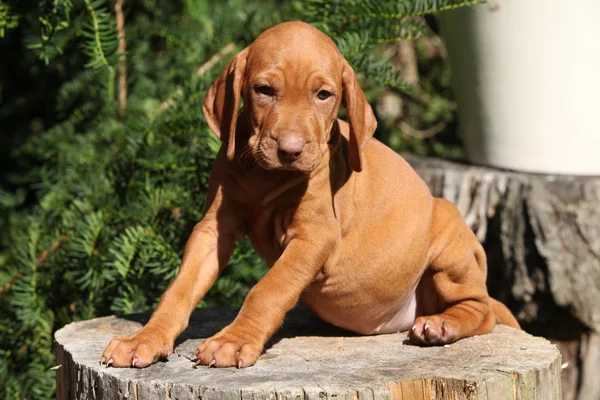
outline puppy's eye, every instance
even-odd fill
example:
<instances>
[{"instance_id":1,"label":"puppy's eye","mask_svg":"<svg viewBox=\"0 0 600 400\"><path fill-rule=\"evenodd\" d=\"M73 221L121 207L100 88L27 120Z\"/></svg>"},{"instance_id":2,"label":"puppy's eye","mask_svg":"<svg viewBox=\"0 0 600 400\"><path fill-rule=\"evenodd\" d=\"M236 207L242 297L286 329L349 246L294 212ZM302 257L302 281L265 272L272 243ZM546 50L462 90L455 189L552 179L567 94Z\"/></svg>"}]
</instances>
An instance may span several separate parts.
<instances>
[{"instance_id":1,"label":"puppy's eye","mask_svg":"<svg viewBox=\"0 0 600 400\"><path fill-rule=\"evenodd\" d=\"M265 85L255 86L255 90L257 93L269 96L273 96L275 94L274 89L269 86Z\"/></svg>"},{"instance_id":2,"label":"puppy's eye","mask_svg":"<svg viewBox=\"0 0 600 400\"><path fill-rule=\"evenodd\" d=\"M333 95L329 92L325 90L322 90L318 92L317 97L321 100L326 100Z\"/></svg>"}]
</instances>

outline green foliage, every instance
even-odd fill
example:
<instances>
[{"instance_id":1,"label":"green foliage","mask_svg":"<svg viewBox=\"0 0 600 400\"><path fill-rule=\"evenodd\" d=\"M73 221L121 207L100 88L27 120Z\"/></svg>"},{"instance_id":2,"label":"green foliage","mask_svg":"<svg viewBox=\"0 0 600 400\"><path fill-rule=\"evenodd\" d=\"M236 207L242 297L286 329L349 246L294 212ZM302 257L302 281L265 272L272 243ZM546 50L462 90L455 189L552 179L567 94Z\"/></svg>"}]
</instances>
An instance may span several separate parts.
<instances>
[{"instance_id":1,"label":"green foliage","mask_svg":"<svg viewBox=\"0 0 600 400\"><path fill-rule=\"evenodd\" d=\"M0 1L0 38L3 38L5 33L5 29L10 29L14 28L18 26L18 15L14 14L10 6L3 3L3 1Z\"/></svg>"},{"instance_id":2,"label":"green foliage","mask_svg":"<svg viewBox=\"0 0 600 400\"><path fill-rule=\"evenodd\" d=\"M382 114L376 136L398 151L410 151L423 155L436 155L456 159L462 158L462 147L455 134L455 109L449 83L449 72L444 49L431 50L440 40L430 29L423 16L430 13L479 3L483 0L401 0L397 1L357 0L308 0L306 19L331 36L343 55L362 77L362 85L370 100L376 103L380 96L389 91L402 99L401 115L390 121ZM388 55L399 40L414 40L418 61L418 71L421 78L418 82L407 82L402 65Z\"/></svg>"},{"instance_id":3,"label":"green foliage","mask_svg":"<svg viewBox=\"0 0 600 400\"><path fill-rule=\"evenodd\" d=\"M73 5L71 0L43 0L40 2L41 12L38 18L40 31L39 36L39 41L30 44L28 48L38 50L40 58L44 60L47 65L50 58L63 53L61 49L69 38L69 35L61 35L61 33L70 27L71 20L70 16Z\"/></svg>"},{"instance_id":4,"label":"green foliage","mask_svg":"<svg viewBox=\"0 0 600 400\"><path fill-rule=\"evenodd\" d=\"M85 67L96 69L106 69L108 76L108 99L114 99L114 86L116 73L114 68L116 52L118 44L118 38L113 17L106 8L104 0L97 0L93 2L89 0L85 0L85 5L90 17L90 22L83 25L80 34L87 39L83 46L85 54L90 57L90 61L86 63Z\"/></svg>"},{"instance_id":5,"label":"green foliage","mask_svg":"<svg viewBox=\"0 0 600 400\"><path fill-rule=\"evenodd\" d=\"M353 67L380 85L394 88L403 91L410 91L409 87L405 83L400 73L394 69L392 64L378 57L374 51L379 45L420 37L426 28L425 20L416 17L434 12L478 3L484 1L446 0L401 0L397 1L331 0L308 0L307 5L307 19L324 32L331 36L342 53Z\"/></svg>"},{"instance_id":6,"label":"green foliage","mask_svg":"<svg viewBox=\"0 0 600 400\"><path fill-rule=\"evenodd\" d=\"M124 118L119 117L115 81L118 71L117 34L111 0L43 0L39 2L18 2L11 8L0 1L0 40L0 51L19 61L0 64L0 164L6 171L0 179L0 397L11 399L51 398L54 388L52 333L69 322L114 313L131 313L151 310L179 268L184 245L194 224L202 218L210 167L220 144L206 124L200 107L206 91L232 56L225 57L201 75L197 69L231 42L240 50L265 29L282 20L304 19L312 22L332 36L355 69L365 77L366 92L377 93L385 85L409 94L413 89L404 85L402 75L383 57L374 53L382 44L420 35L426 29L420 14L468 3L456 1L277 1L143 0L125 1L128 81L128 105ZM240 305L249 289L267 271L264 262L257 257L246 239L239 243L225 272L200 306ZM420 121L447 118L447 104L432 98L431 106L418 112Z\"/></svg>"},{"instance_id":7,"label":"green foliage","mask_svg":"<svg viewBox=\"0 0 600 400\"><path fill-rule=\"evenodd\" d=\"M445 49L439 37L428 29L421 37L410 43L410 47L414 50L416 67L418 74L416 81L412 82L409 93L396 91L391 93L402 99L401 115L397 117L380 115L381 138L393 149L428 156L436 156L458 160L464 160L464 156L462 144L456 135L456 107L450 86L450 73ZM394 54L393 58L398 56Z\"/></svg>"}]
</instances>

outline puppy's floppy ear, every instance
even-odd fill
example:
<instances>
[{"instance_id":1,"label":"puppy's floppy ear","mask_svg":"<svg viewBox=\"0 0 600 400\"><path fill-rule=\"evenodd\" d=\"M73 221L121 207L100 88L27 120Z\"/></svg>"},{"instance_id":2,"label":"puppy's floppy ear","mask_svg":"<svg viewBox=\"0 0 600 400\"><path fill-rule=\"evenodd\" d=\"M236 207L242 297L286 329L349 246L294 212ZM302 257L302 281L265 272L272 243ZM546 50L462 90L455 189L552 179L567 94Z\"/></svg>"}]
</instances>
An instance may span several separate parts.
<instances>
[{"instance_id":1,"label":"puppy's floppy ear","mask_svg":"<svg viewBox=\"0 0 600 400\"><path fill-rule=\"evenodd\" d=\"M377 121L370 105L367 101L363 92L359 85L354 72L352 68L344 58L343 63L342 83L343 87L343 99L349 120L350 132L348 151L348 161L350 166L354 171L358 172L362 171L362 151L370 139L373 135L377 125Z\"/></svg>"},{"instance_id":2,"label":"puppy's floppy ear","mask_svg":"<svg viewBox=\"0 0 600 400\"><path fill-rule=\"evenodd\" d=\"M227 156L229 160L233 159L235 152L235 136L242 85L245 76L245 72L248 53L249 48L246 48L236 55L209 89L203 103L203 112L210 128L227 146Z\"/></svg>"}]
</instances>

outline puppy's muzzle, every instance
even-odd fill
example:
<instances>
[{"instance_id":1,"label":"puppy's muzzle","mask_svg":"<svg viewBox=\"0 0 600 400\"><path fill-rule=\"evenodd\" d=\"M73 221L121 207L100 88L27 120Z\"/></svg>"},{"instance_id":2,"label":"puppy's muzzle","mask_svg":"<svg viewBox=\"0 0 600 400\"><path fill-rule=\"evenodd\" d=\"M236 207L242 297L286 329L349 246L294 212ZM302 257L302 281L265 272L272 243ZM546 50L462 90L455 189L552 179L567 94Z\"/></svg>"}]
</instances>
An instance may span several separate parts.
<instances>
[{"instance_id":1,"label":"puppy's muzzle","mask_svg":"<svg viewBox=\"0 0 600 400\"><path fill-rule=\"evenodd\" d=\"M291 163L298 159L302 154L306 145L306 141L301 138L290 136L292 137L288 137L280 138L277 142L277 152L279 160L283 163Z\"/></svg>"}]
</instances>

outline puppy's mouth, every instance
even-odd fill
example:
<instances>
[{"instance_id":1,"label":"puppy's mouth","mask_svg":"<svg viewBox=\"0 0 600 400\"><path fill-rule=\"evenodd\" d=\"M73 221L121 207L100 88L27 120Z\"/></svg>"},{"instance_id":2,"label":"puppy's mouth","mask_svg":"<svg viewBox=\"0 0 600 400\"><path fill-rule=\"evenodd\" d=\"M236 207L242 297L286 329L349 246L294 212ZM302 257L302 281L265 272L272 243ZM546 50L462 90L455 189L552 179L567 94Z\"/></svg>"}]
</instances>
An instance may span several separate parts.
<instances>
[{"instance_id":1,"label":"puppy's mouth","mask_svg":"<svg viewBox=\"0 0 600 400\"><path fill-rule=\"evenodd\" d=\"M308 151L303 152L301 155L293 155L283 154L275 149L266 148L261 141L258 145L258 148L253 152L253 158L260 167L267 170L282 170L291 171L310 172L316 169L320 158L318 154L312 154Z\"/></svg>"}]
</instances>

